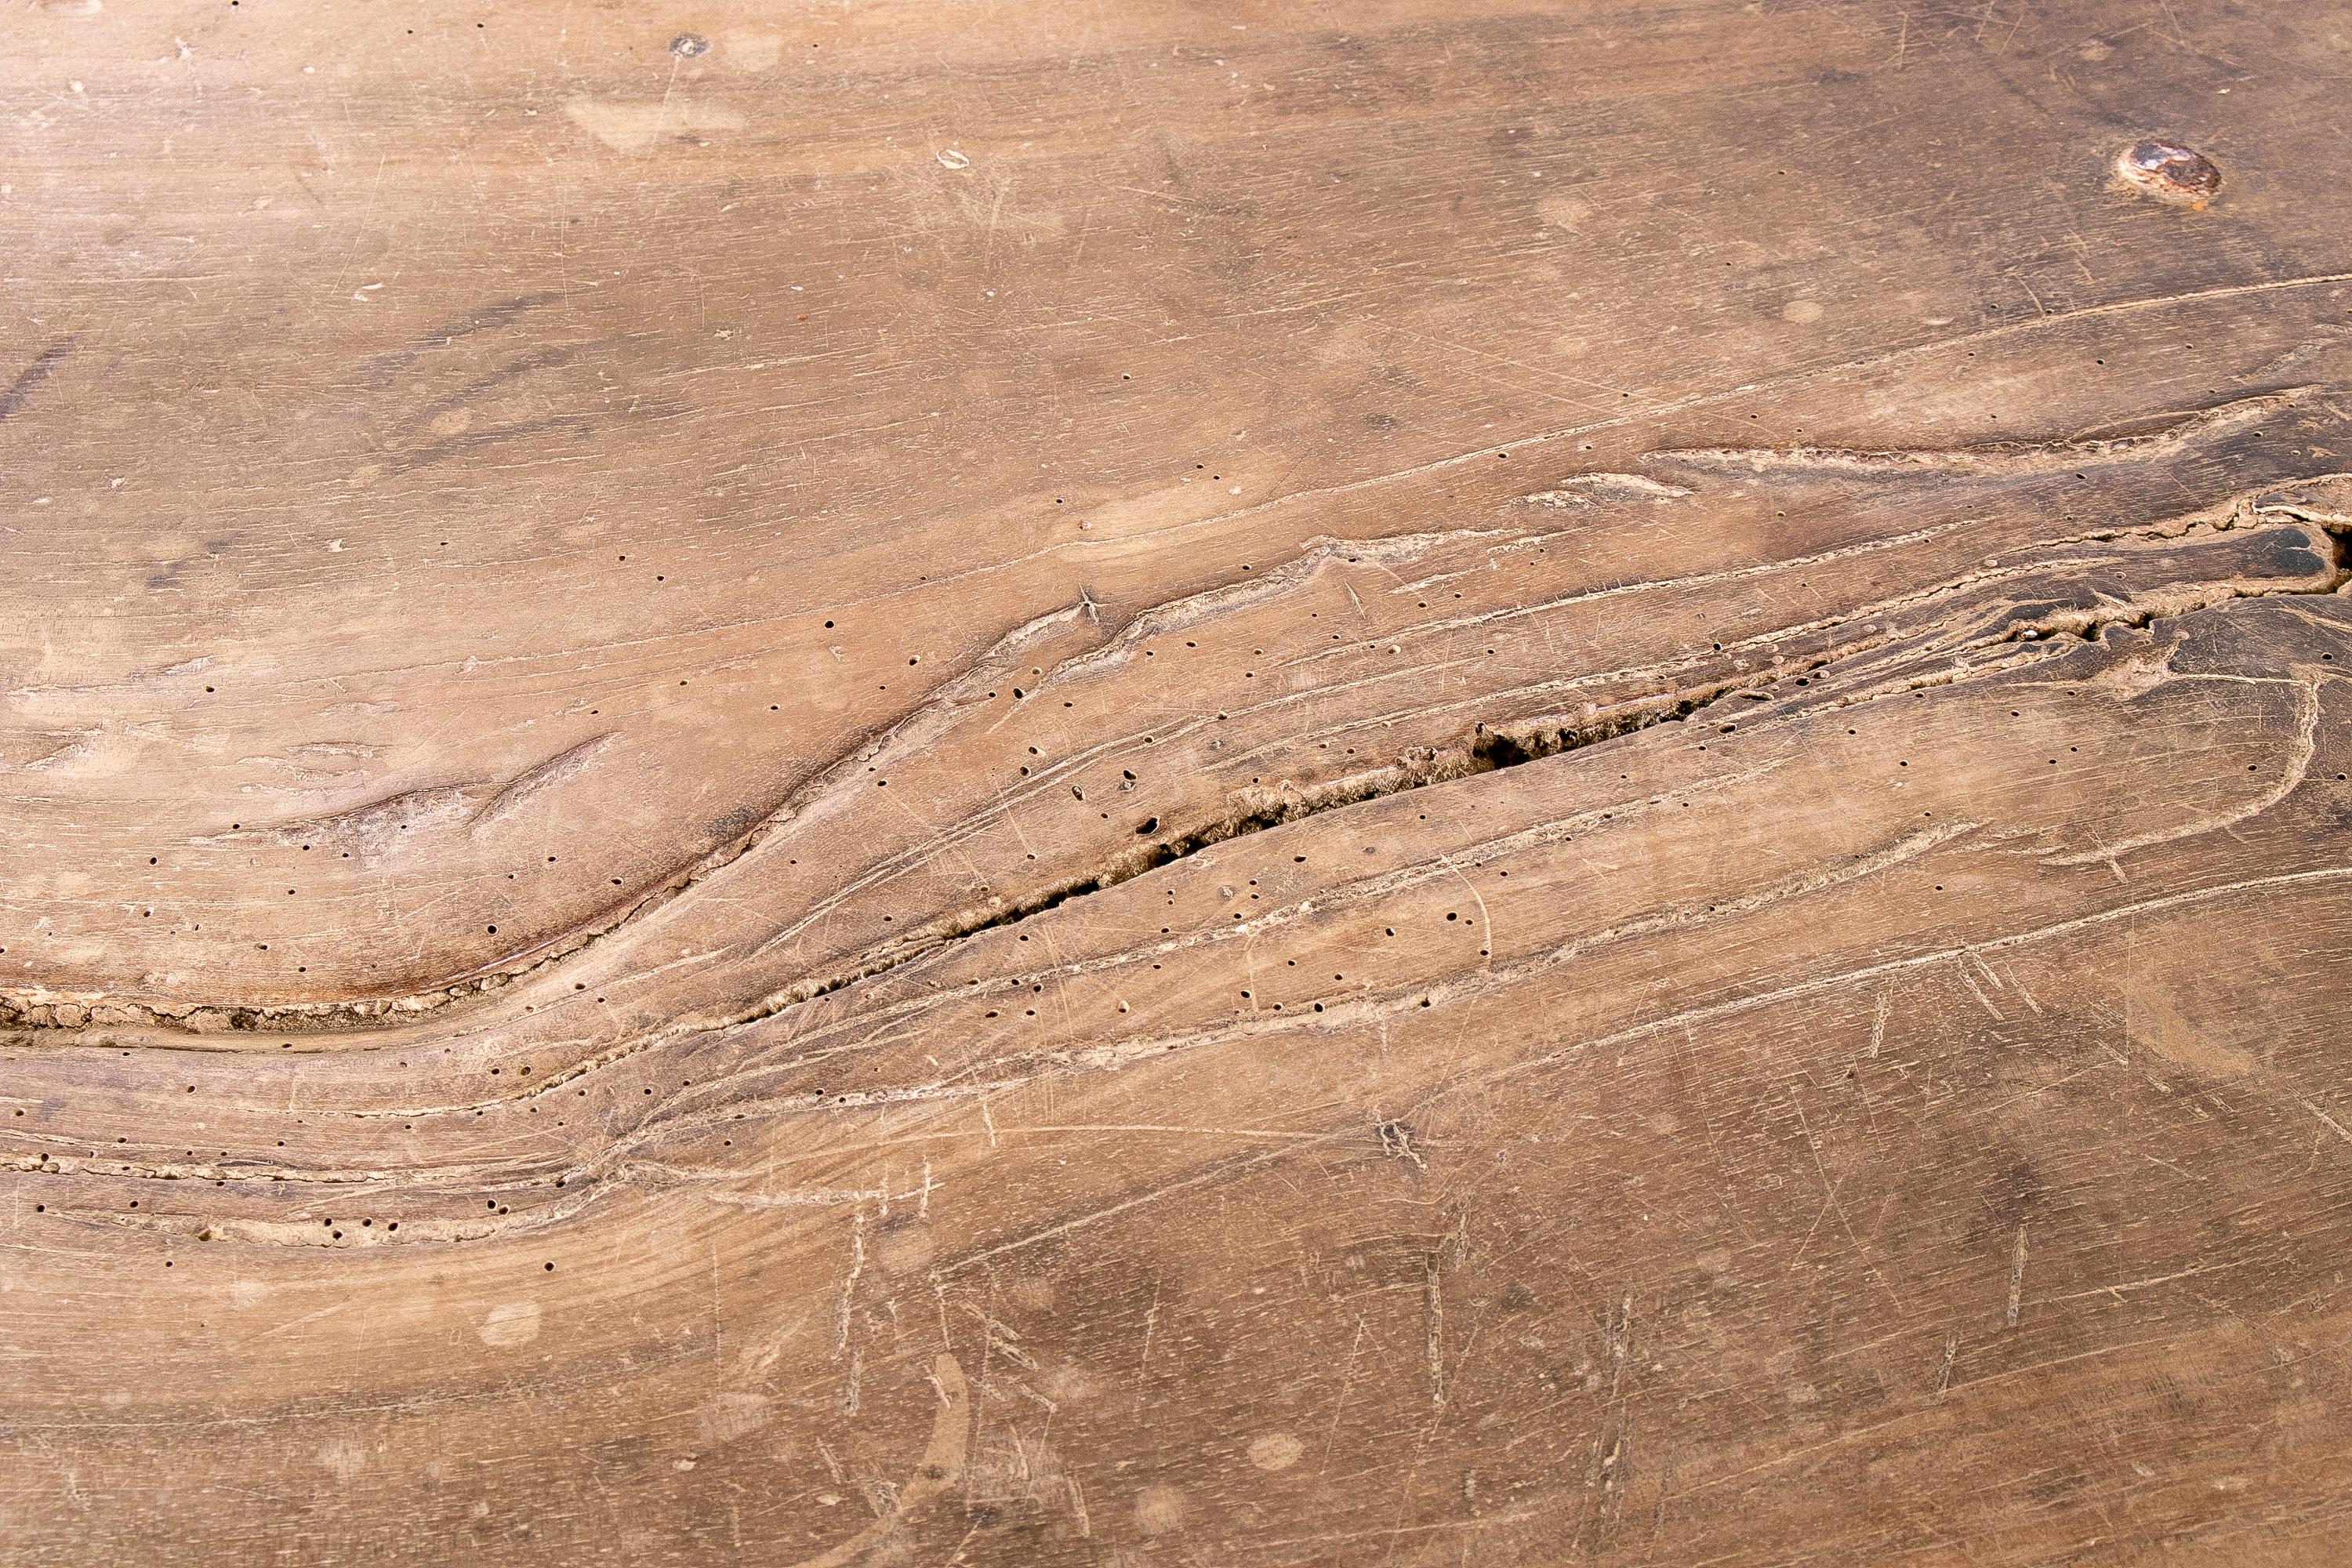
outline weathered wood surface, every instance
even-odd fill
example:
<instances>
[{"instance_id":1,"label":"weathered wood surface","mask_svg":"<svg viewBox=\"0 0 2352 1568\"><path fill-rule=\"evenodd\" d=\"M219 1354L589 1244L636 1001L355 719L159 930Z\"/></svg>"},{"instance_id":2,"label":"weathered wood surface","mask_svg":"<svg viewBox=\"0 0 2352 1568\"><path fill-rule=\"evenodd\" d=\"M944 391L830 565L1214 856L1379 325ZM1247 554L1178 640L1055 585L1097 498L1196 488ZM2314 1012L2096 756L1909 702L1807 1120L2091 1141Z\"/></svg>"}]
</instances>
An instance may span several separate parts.
<instances>
[{"instance_id":1,"label":"weathered wood surface","mask_svg":"<svg viewBox=\"0 0 2352 1568\"><path fill-rule=\"evenodd\" d=\"M0 1558L11 1563L2339 1563L2352 1548L2345 977L2352 949L2352 619L2340 534L2352 523L2352 204L2341 199L2352 27L2333 5L1720 3L1344 6L78 5L0 14Z\"/></svg>"}]
</instances>

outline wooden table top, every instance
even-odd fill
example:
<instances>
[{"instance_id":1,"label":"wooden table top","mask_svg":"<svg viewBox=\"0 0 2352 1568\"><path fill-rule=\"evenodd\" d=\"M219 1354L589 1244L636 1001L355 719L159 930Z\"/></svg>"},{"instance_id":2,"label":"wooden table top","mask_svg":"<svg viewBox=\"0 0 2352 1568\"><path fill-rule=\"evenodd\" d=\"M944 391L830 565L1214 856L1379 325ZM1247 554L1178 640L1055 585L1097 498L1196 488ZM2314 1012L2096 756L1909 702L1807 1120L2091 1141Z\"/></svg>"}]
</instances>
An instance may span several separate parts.
<instances>
[{"instance_id":1,"label":"wooden table top","mask_svg":"<svg viewBox=\"0 0 2352 1568\"><path fill-rule=\"evenodd\" d=\"M2352 949L2352 201L2345 200L2352 23L2328 5L1380 0L1351 6L929 0L833 5L32 0L0 13L0 1551L12 1563L955 1565L2340 1563L2352 1554L2352 1094L2344 1007Z\"/></svg>"}]
</instances>

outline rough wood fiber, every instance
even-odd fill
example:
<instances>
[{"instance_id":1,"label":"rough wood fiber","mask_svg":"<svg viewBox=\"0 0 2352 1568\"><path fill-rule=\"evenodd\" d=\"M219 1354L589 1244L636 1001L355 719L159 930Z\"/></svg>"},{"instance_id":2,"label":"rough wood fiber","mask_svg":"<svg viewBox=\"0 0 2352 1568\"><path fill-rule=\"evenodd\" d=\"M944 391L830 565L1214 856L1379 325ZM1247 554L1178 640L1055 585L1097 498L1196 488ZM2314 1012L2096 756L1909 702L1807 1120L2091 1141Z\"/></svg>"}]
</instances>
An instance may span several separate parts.
<instances>
[{"instance_id":1,"label":"rough wood fiber","mask_svg":"<svg viewBox=\"0 0 2352 1568\"><path fill-rule=\"evenodd\" d=\"M2334 1563L2352 1549L2343 1268L2352 1159L2341 996L2352 945L2351 205L2340 199L2352 32L2340 7L2168 3L1201 5L42 4L0 12L0 1560L201 1563Z\"/></svg>"}]
</instances>

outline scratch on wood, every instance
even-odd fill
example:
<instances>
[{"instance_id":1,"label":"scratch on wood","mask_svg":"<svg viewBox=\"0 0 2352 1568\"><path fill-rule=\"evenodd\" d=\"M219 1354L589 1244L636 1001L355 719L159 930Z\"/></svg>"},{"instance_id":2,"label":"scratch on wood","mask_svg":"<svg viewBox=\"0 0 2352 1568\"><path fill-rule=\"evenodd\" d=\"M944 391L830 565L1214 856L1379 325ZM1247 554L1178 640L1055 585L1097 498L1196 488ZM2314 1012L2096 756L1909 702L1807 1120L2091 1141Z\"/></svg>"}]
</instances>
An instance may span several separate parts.
<instances>
[{"instance_id":1,"label":"scratch on wood","mask_svg":"<svg viewBox=\"0 0 2352 1568\"><path fill-rule=\"evenodd\" d=\"M1137 1380L1139 1385L1146 1376L1160 1298L1160 1282L1155 1279L1152 1300L1146 1313L1143 1337L1138 1366Z\"/></svg>"},{"instance_id":2,"label":"scratch on wood","mask_svg":"<svg viewBox=\"0 0 2352 1568\"><path fill-rule=\"evenodd\" d=\"M2294 682L2296 727L2275 781L2252 796L2231 807L2088 849L2048 857L2046 863L2057 867L2108 862L2133 850L2218 831L2258 815L2283 801L2301 785L2316 753L2320 712L2319 694L2316 681Z\"/></svg>"},{"instance_id":3,"label":"scratch on wood","mask_svg":"<svg viewBox=\"0 0 2352 1568\"><path fill-rule=\"evenodd\" d=\"M1431 1251L1424 1258L1425 1349L1431 1402L1433 1408L1443 1409L1446 1396L1443 1352L1444 1307L1439 1254Z\"/></svg>"},{"instance_id":4,"label":"scratch on wood","mask_svg":"<svg viewBox=\"0 0 2352 1568\"><path fill-rule=\"evenodd\" d=\"M0 422L16 414L51 374L55 366L73 352L76 340L68 338L53 344L43 352L17 375L5 393L0 393Z\"/></svg>"},{"instance_id":5,"label":"scratch on wood","mask_svg":"<svg viewBox=\"0 0 2352 1568\"><path fill-rule=\"evenodd\" d=\"M2014 1328L2019 1321L2021 1295L2022 1278L2027 1257L2027 1227L2021 1225L2016 1229L2004 1320L2006 1326Z\"/></svg>"},{"instance_id":6,"label":"scratch on wood","mask_svg":"<svg viewBox=\"0 0 2352 1568\"><path fill-rule=\"evenodd\" d=\"M852 1216L849 1241L850 1258L841 1289L836 1310L833 1350L836 1361L847 1352L852 1323L852 1313L855 1293L864 1265L863 1214Z\"/></svg>"},{"instance_id":7,"label":"scratch on wood","mask_svg":"<svg viewBox=\"0 0 2352 1568\"><path fill-rule=\"evenodd\" d=\"M586 739L514 776L475 812L468 827L477 831L501 821L536 793L579 773L594 756L607 747L615 737L610 731Z\"/></svg>"},{"instance_id":8,"label":"scratch on wood","mask_svg":"<svg viewBox=\"0 0 2352 1568\"><path fill-rule=\"evenodd\" d=\"M2005 476L2060 472L2099 464L2147 461L2177 453L2198 439L2243 429L2319 393L2321 387L2305 386L2221 404L2186 415L2162 431L2105 439L2063 439L2037 443L2012 442L1949 449L1859 450L1813 447L1769 448L1695 448L1653 452L1648 459L1701 468L1763 472L1784 469L1865 473L1910 471Z\"/></svg>"},{"instance_id":9,"label":"scratch on wood","mask_svg":"<svg viewBox=\"0 0 2352 1568\"><path fill-rule=\"evenodd\" d=\"M929 1380L942 1401L934 1416L929 1441L913 1474L904 1485L895 1489L895 1504L855 1534L828 1550L793 1563L793 1568L841 1568L867 1559L870 1552L898 1530L909 1514L956 1485L963 1476L971 1434L969 1384L954 1357L942 1353L933 1359ZM821 1442L817 1445L837 1483L845 1479L829 1448Z\"/></svg>"}]
</instances>

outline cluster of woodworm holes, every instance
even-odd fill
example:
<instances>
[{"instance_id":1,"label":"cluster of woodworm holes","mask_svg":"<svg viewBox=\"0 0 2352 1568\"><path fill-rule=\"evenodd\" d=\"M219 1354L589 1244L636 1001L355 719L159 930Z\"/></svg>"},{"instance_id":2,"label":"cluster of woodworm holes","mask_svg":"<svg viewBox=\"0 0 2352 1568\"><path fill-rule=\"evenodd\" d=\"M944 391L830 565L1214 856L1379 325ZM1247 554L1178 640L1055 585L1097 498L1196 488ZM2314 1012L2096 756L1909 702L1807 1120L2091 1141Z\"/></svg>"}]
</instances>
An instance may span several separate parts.
<instances>
[{"instance_id":1,"label":"cluster of woodworm holes","mask_svg":"<svg viewBox=\"0 0 2352 1568\"><path fill-rule=\"evenodd\" d=\"M1140 835L1148 835L1158 830L1160 818L1154 816L1144 818L1134 830ZM1021 688L1013 688L1013 696L1017 700L1025 699L1030 693ZM487 922L484 934L497 935L499 929L495 922ZM272 943L263 942L255 943L257 951L271 951ZM836 620L828 617L823 624L825 629L836 629ZM1079 801L1085 798L1082 788L1074 785L1071 792ZM1143 650L1145 658L1156 658L1158 650L1148 647ZM1027 749L1032 756L1042 755L1041 748L1032 745ZM1123 771L1125 779L1131 784L1136 777L1131 771ZM1018 772L1024 776L1032 773L1030 766L1022 764ZM919 655L908 657L909 666L919 665ZM631 558L625 552L617 555L618 562L626 563ZM296 973L308 973L307 963L296 965ZM877 787L887 787L887 778L877 778ZM152 918L152 910L151 907L142 910L142 918ZM1367 639L1366 647L1376 647L1380 638ZM622 879L614 878L610 879L614 887L624 886ZM1417 600L1417 608L1428 608L1428 600ZM231 823L231 831L242 831L242 823ZM302 852L310 852L314 846L304 844L299 847ZM1255 671L1244 670L1244 679L1255 679ZM350 851L339 851L339 858L351 858ZM1197 641L1187 640L1186 648L1197 648ZM189 927L192 931L202 931L201 921ZM770 704L770 711L781 711L781 704ZM1339 633L1331 633L1332 641L1344 640ZM666 574L656 574L656 582L666 581ZM546 858L549 864L557 864L557 858L551 855ZM600 714L602 710L592 708L589 711L592 717ZM508 872L508 880L517 879L518 873ZM1354 754L1355 748L1350 746L1344 749L1346 754ZM1230 716L1220 711L1216 716L1221 721ZM288 896L297 896L298 889L287 889ZM208 685L204 689L208 694L215 690L215 686ZM1329 742L1322 741L1318 747L1328 750ZM1153 737L1146 736L1145 744L1155 743ZM408 831L409 824L400 824L400 831ZM1212 480L1222 479L1222 474L1211 474ZM1075 707L1075 702L1065 700L1064 708ZM1460 600L1464 595L1456 590L1452 596ZM1243 563L1244 573L1253 569L1250 563ZM1098 814L1107 821L1110 813L1104 811ZM1310 612L1310 618L1319 618L1319 612ZM1263 649L1252 649L1254 655L1263 655ZM885 921L894 921L894 916L885 915ZM150 866L157 864L156 858L150 857ZM1032 672L1042 677L1045 673L1042 668ZM688 685L688 679L680 679L679 686ZM1000 694L992 690L989 695L993 700ZM1033 860L1037 858L1033 851L1026 858ZM1255 774L1253 784L1262 781ZM1204 468L1206 465L1195 464L1196 468ZM1061 504L1063 498L1056 498L1056 504ZM1491 655L1496 650L1489 648L1486 651ZM5 953L5 948L0 946L0 953ZM869 766L869 772L879 771Z\"/></svg>"},{"instance_id":2,"label":"cluster of woodworm holes","mask_svg":"<svg viewBox=\"0 0 2352 1568\"><path fill-rule=\"evenodd\" d=\"M330 1239L338 1241L344 1238L344 1232L336 1226L336 1222L329 1218L321 1221L321 1226L329 1232ZM1246 987L1239 989L1239 997L1244 1002L1255 1005L1258 1000L1255 989ZM499 1204L494 1199L488 1199L485 1206L492 1212L502 1215L509 1212L507 1206ZM398 1232L398 1221L388 1221L383 1228L387 1234ZM1460 919L1459 911L1447 911L1444 918L1447 922L1454 922ZM373 1228L374 1221L370 1217L362 1219L359 1223L361 1228ZM1333 980L1338 983L1345 983L1345 972L1334 971ZM526 1063L518 1069L519 1075L528 1077L532 1068ZM1384 928L1385 936L1391 939L1398 935L1396 929L1391 926ZM1311 1004L1314 1011L1319 1013L1325 1010L1325 1004L1319 1000ZM1285 1003L1274 1002L1270 1005L1272 1011L1284 1011ZM1307 858L1303 855L1297 855L1293 857L1294 863L1305 864ZM1254 889L1260 886L1256 879L1249 879L1246 886ZM644 1087L640 1091L650 1098L656 1091L651 1087ZM1296 959L1286 960L1286 967L1296 968L1298 963ZM1262 896L1258 891L1250 891L1247 897L1255 901ZM1032 986L1033 992L1043 992L1043 983L1034 983ZM1238 890L1221 887L1219 891L1228 896ZM2022 718L2021 710L2011 710L2011 718ZM992 1009L985 1016L992 1018L1000 1016L999 1010ZM552 1272L555 1265L551 1261L542 1265L547 1271ZM199 1239L208 1239L211 1233L209 1229L199 1234ZM562 1177L553 1178L553 1184L560 1187L564 1184ZM1036 1009L1025 1009L1024 1016L1035 1016ZM499 1076L503 1069L493 1068L488 1070L492 1076ZM1242 911L1235 911L1232 917L1237 921L1244 918ZM36 1212L46 1212L46 1205L36 1205ZM1897 767L1908 767L1907 759L1897 762ZM139 1200L131 1200L128 1207L139 1208ZM680 1087L690 1087L692 1079L683 1079ZM2340 772L2336 776L2339 782L2344 781L2347 775ZM1482 946L1480 952L1482 956L1489 952L1491 949ZM20 1118L26 1113L20 1107L14 1113ZM584 1099L587 1092L584 1089L574 1091ZM195 1091L195 1085L187 1085L186 1091L192 1093ZM1018 939L1023 942L1030 940L1027 933L1023 933ZM2249 764L2250 771L2257 771L2260 764ZM1161 927L1162 934L1168 934L1172 928ZM1497 874L1506 879L1510 874L1506 870ZM2055 766L2059 760L2054 757L2048 760ZM1162 966L1155 962L1151 966L1155 971ZM1422 813L1419 819L1426 821L1427 813ZM1172 902L1175 895L1171 889L1169 895ZM1429 1003L1425 997L1421 1005L1427 1006ZM216 1181L215 1185L224 1185L226 1182ZM1852 734L1857 732L1849 727L1847 733ZM2069 751L2079 752L2079 748L2069 747ZM119 1138L117 1142L125 1142L128 1139ZM284 1140L279 1140L279 1146L284 1147ZM189 1151L189 1157L194 1158L194 1151ZM977 984L979 981L975 978L970 983ZM536 1114L536 1107L530 1107L532 1113ZM575 989L584 988L575 984ZM474 1114L480 1115L478 1108ZM560 1120L556 1125L564 1125ZM726 1141L731 1146L732 1139ZM172 1266L167 1259L165 1267ZM2078 688L2074 694L2080 695ZM287 1042L289 1048L292 1042ZM1940 883L1937 889L1942 890ZM401 1065L406 1067L404 1060Z\"/></svg>"},{"instance_id":3,"label":"cluster of woodworm holes","mask_svg":"<svg viewBox=\"0 0 2352 1568\"><path fill-rule=\"evenodd\" d=\"M1136 828L1137 833L1147 835L1158 829L1160 818L1155 816L1146 817ZM1014 700L1024 700L1032 694L1024 688L1012 688L1012 694ZM1131 770L1122 770L1123 779L1130 785L1138 777ZM497 935L499 929L495 921L485 924L485 934ZM1086 798L1081 786L1072 785L1073 795L1082 801ZM828 617L822 623L824 629L836 629L836 620ZM1031 756L1042 756L1042 749L1033 744L1027 748ZM1018 771L1024 777L1033 773L1030 765L1021 764ZM1148 647L1143 650L1144 658L1156 658L1158 649ZM271 942L256 942L257 951L271 951ZM920 665L919 654L908 658L908 666ZM888 779L878 777L875 781L877 787L887 787ZM232 822L230 831L242 831L242 822ZM308 843L299 846L300 852L310 852L315 847ZM1186 648L1198 648L1197 640L1186 640ZM550 854L546 858L547 864L558 864L558 858ZM623 879L609 879L614 887L624 886ZM308 964L297 964L296 973L307 973ZM350 851L338 851L339 858L350 859ZM593 708L588 710L590 716L599 716L602 709ZM1255 679L1255 671L1244 670L1244 679ZM619 553L617 559L624 563L630 559L626 553ZM152 909L142 910L142 918L152 918ZM781 704L770 704L770 711L781 711ZM1154 737L1145 736L1144 744L1157 743ZM1332 641L1344 640L1339 633L1331 633ZM516 880L519 873L508 872L506 879ZM1428 608L1428 600L1417 601L1418 607ZM1345 754L1354 754L1356 747L1344 747ZM297 896L298 889L289 888L287 896ZM992 690L988 694L992 700L1000 697L1000 692ZM1098 815L1107 821L1111 814L1104 810ZM192 925L190 931L202 931L201 922ZM666 581L666 574L656 574L656 581ZM1065 700L1064 708L1075 708L1074 701ZM1221 721L1230 716L1221 711L1216 716ZM400 824L399 831L409 831L408 824ZM1318 748L1328 749L1328 742L1320 742ZM1042 677L1045 672L1041 668L1032 673ZM1253 648L1253 655L1263 655L1263 649ZM677 684L682 687L690 683L682 678ZM1258 776L1253 775L1252 784L1263 782ZM158 864L156 858L150 857L149 865ZM1374 646L1378 639L1370 639L1366 647ZM205 689L208 693L216 689L208 684ZM1311 612L1311 617L1319 619L1319 612ZM1456 591L1452 596L1460 599L1464 595ZM1033 851L1026 858L1037 858ZM1245 563L1243 571L1253 569ZM877 768L869 767L868 772L879 772ZM885 921L893 921L893 917L886 915ZM1212 479L1221 479L1222 475L1212 475ZM881 689L887 689L887 683L882 683Z\"/></svg>"},{"instance_id":4,"label":"cluster of woodworm holes","mask_svg":"<svg viewBox=\"0 0 2352 1568\"><path fill-rule=\"evenodd\" d=\"M1140 835L1148 835L1158 830L1160 820L1157 816L1145 817L1134 830ZM1131 770L1121 770L1125 782L1120 787L1132 788L1136 776ZM1084 801L1086 797L1082 786L1071 785L1071 792L1077 800ZM1013 688L1013 694L1016 700L1024 699L1030 694L1023 688ZM497 935L499 929L495 921L485 924L485 934ZM1031 745L1027 750L1032 756L1042 756L1042 751L1038 746ZM1020 764L1018 772L1023 775L1029 775L1033 769L1027 764ZM1148 647L1142 650L1145 658L1157 657L1157 650ZM141 910L142 918L152 918L152 907ZM256 942L258 951L270 951L270 942ZM825 628L834 629L837 623L829 617L823 623ZM548 865L558 864L558 857L551 855L546 858ZM614 878L610 879L614 887L623 886L623 879ZM919 664L919 656L909 656L908 665ZM308 964L297 964L296 973L307 973ZM877 787L886 786L888 781L885 778L876 778ZM305 843L299 847L303 852L310 852L314 847ZM189 927L193 932L203 930L200 921ZM350 851L338 851L340 858L351 858ZM1197 647L1197 642L1188 639L1185 644L1186 648ZM231 831L241 831L242 823L232 823ZM1808 683L1802 677L1796 679L1795 684L1801 687ZM1107 810L1098 813L1102 819L1108 820L1111 815ZM1255 672L1244 670L1244 679L1255 679ZM298 889L290 888L286 890L289 897L297 895ZM506 877L510 880L517 879L518 873L509 872ZM781 704L770 704L772 711L781 710ZM150 856L149 864L152 866L158 863L157 858ZM630 557L624 552L617 559L625 563ZM1417 607L1426 608L1428 602L1421 599ZM1332 640L1342 640L1339 633L1332 633ZM1329 742L1322 741L1318 746L1328 749ZM1310 618L1319 618L1319 612L1310 612ZM1146 736L1145 744L1154 743L1152 737ZM2249 771L2257 771L2258 764L2249 764ZM214 686L207 685L205 689L208 693L215 690ZM1064 701L1065 708L1076 706L1073 702ZM1037 857L1031 851L1026 858L1034 860ZM1221 711L1217 716L1221 721L1228 716ZM895 918L886 914L883 919L888 922ZM1351 755L1355 749L1348 746L1345 751ZM0 945L0 954L6 952L5 945ZM664 574L656 574L656 581L665 580ZM1263 654L1263 649L1253 649L1253 654ZM1458 599L1464 596L1457 591L1453 596ZM1373 646L1379 639L1372 639L1366 646ZM989 695L995 699L999 694L992 690ZM2332 654L2326 654L2322 657L2332 660ZM407 825L402 824L402 831L407 831ZM1252 783L1261 782L1255 774ZM1034 672L1042 676L1045 672L1041 669ZM1719 652L1720 643L1713 645ZM2050 760L2054 766L2057 759L2053 758ZM687 681L680 679L679 685L686 685ZM599 710L591 709L592 715ZM869 767L869 772L879 771ZM166 934L171 934L167 928Z\"/></svg>"}]
</instances>

